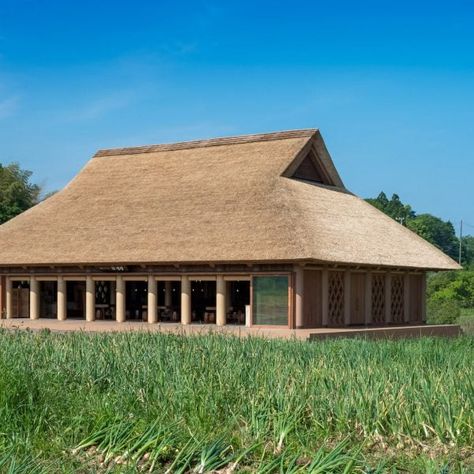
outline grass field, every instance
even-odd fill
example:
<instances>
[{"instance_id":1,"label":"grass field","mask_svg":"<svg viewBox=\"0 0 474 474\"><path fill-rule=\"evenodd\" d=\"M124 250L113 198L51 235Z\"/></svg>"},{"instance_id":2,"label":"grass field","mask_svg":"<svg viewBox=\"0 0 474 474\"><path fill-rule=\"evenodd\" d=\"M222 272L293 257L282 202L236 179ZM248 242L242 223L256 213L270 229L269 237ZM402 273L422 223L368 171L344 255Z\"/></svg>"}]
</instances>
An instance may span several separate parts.
<instances>
[{"instance_id":1,"label":"grass field","mask_svg":"<svg viewBox=\"0 0 474 474\"><path fill-rule=\"evenodd\" d=\"M474 308L465 308L461 310L461 315L458 321L462 328L464 332L470 335L474 335Z\"/></svg>"},{"instance_id":2,"label":"grass field","mask_svg":"<svg viewBox=\"0 0 474 474\"><path fill-rule=\"evenodd\" d=\"M455 339L425 339L401 341L336 340L313 343L250 338L244 339L214 335L188 337L156 334L118 334L112 335L32 333L2 331L0 337L0 472L36 473L41 472L214 472L291 473L474 472L474 338L467 336Z\"/></svg>"}]
</instances>

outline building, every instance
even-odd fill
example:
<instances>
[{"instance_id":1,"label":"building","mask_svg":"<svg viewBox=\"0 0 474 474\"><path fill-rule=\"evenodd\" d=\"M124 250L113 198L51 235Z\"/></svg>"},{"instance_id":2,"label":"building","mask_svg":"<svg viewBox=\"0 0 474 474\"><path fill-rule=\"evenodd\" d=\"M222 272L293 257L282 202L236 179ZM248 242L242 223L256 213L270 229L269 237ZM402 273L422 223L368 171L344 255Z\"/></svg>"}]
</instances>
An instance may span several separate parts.
<instances>
[{"instance_id":1,"label":"building","mask_svg":"<svg viewBox=\"0 0 474 474\"><path fill-rule=\"evenodd\" d=\"M286 326L292 328L359 325L414 324L425 321L425 272L458 269L458 265L439 250L348 191L344 185L317 130L294 131L99 151L65 189L0 227L1 306L4 317L65 318L136 320L226 325L248 323L255 326Z\"/></svg>"}]
</instances>

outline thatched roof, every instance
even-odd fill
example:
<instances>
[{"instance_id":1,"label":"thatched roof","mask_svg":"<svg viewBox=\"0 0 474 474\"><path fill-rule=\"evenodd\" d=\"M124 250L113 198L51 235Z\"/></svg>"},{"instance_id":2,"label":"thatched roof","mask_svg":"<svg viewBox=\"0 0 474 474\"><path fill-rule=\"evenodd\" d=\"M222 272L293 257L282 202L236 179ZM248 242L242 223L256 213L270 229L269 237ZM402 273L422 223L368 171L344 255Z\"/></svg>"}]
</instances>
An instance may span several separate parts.
<instances>
[{"instance_id":1,"label":"thatched roof","mask_svg":"<svg viewBox=\"0 0 474 474\"><path fill-rule=\"evenodd\" d=\"M345 189L317 130L296 131L143 147L99 151L64 190L0 227L0 265L112 264L234 262L277 262L301 260L332 263L431 269L455 269L459 266L437 249ZM305 176L314 181L304 181Z\"/></svg>"}]
</instances>

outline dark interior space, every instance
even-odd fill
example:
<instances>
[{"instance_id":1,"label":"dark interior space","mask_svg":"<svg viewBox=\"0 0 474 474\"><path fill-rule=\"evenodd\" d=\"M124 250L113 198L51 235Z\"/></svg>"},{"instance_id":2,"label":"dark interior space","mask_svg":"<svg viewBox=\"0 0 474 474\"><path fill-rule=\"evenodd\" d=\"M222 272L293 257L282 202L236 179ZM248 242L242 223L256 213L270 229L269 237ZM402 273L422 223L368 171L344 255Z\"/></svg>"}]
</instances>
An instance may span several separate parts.
<instances>
[{"instance_id":1,"label":"dark interior space","mask_svg":"<svg viewBox=\"0 0 474 474\"><path fill-rule=\"evenodd\" d=\"M83 281L66 281L67 305L67 318L76 319L85 319L85 315L86 283Z\"/></svg>"},{"instance_id":2,"label":"dark interior space","mask_svg":"<svg viewBox=\"0 0 474 474\"><path fill-rule=\"evenodd\" d=\"M229 301L227 301L228 310L227 317L227 324L245 325L245 307L250 304L250 281L227 281L228 289Z\"/></svg>"},{"instance_id":3,"label":"dark interior space","mask_svg":"<svg viewBox=\"0 0 474 474\"><path fill-rule=\"evenodd\" d=\"M191 298L192 320L194 322L199 322L209 324L215 323L216 303L216 281L191 281Z\"/></svg>"},{"instance_id":4,"label":"dark interior space","mask_svg":"<svg viewBox=\"0 0 474 474\"><path fill-rule=\"evenodd\" d=\"M126 320L145 321L147 320L147 282L141 281L126 281Z\"/></svg>"},{"instance_id":5,"label":"dark interior space","mask_svg":"<svg viewBox=\"0 0 474 474\"><path fill-rule=\"evenodd\" d=\"M40 289L40 318L57 318L57 281L39 281Z\"/></svg>"},{"instance_id":6,"label":"dark interior space","mask_svg":"<svg viewBox=\"0 0 474 474\"><path fill-rule=\"evenodd\" d=\"M96 319L101 320L115 320L115 282L109 281L97 281L95 284L95 307L96 311L95 315Z\"/></svg>"}]
</instances>

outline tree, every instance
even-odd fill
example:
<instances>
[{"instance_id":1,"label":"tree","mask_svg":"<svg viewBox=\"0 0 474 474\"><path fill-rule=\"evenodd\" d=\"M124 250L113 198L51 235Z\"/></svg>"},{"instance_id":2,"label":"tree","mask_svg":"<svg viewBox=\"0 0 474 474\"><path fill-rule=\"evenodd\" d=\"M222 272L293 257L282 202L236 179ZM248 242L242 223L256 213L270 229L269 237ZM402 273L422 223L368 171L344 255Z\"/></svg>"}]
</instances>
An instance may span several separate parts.
<instances>
[{"instance_id":1,"label":"tree","mask_svg":"<svg viewBox=\"0 0 474 474\"><path fill-rule=\"evenodd\" d=\"M389 200L384 192L381 192L377 198L373 199L367 199L367 203L368 202L389 216L403 225L407 225L407 222L411 219L415 217L415 213L412 209L410 205L404 204L401 202L400 198L397 194L393 194L391 199Z\"/></svg>"},{"instance_id":2,"label":"tree","mask_svg":"<svg viewBox=\"0 0 474 474\"><path fill-rule=\"evenodd\" d=\"M0 165L0 224L9 220L38 203L40 199L41 190L40 186L29 182L33 172L21 169L18 163L13 163L6 166Z\"/></svg>"},{"instance_id":3,"label":"tree","mask_svg":"<svg viewBox=\"0 0 474 474\"><path fill-rule=\"evenodd\" d=\"M420 214L407 222L407 227L437 247L452 258L457 260L459 245L459 240L456 236L454 227L451 222L443 220L430 214Z\"/></svg>"},{"instance_id":4,"label":"tree","mask_svg":"<svg viewBox=\"0 0 474 474\"><path fill-rule=\"evenodd\" d=\"M474 264L474 236L469 235L462 238L462 248L463 264L467 266L473 266Z\"/></svg>"},{"instance_id":5,"label":"tree","mask_svg":"<svg viewBox=\"0 0 474 474\"><path fill-rule=\"evenodd\" d=\"M427 290L428 299L434 301L449 301L453 300L459 303L462 308L474 308L474 271L446 272L434 274L430 274L428 279Z\"/></svg>"}]
</instances>

